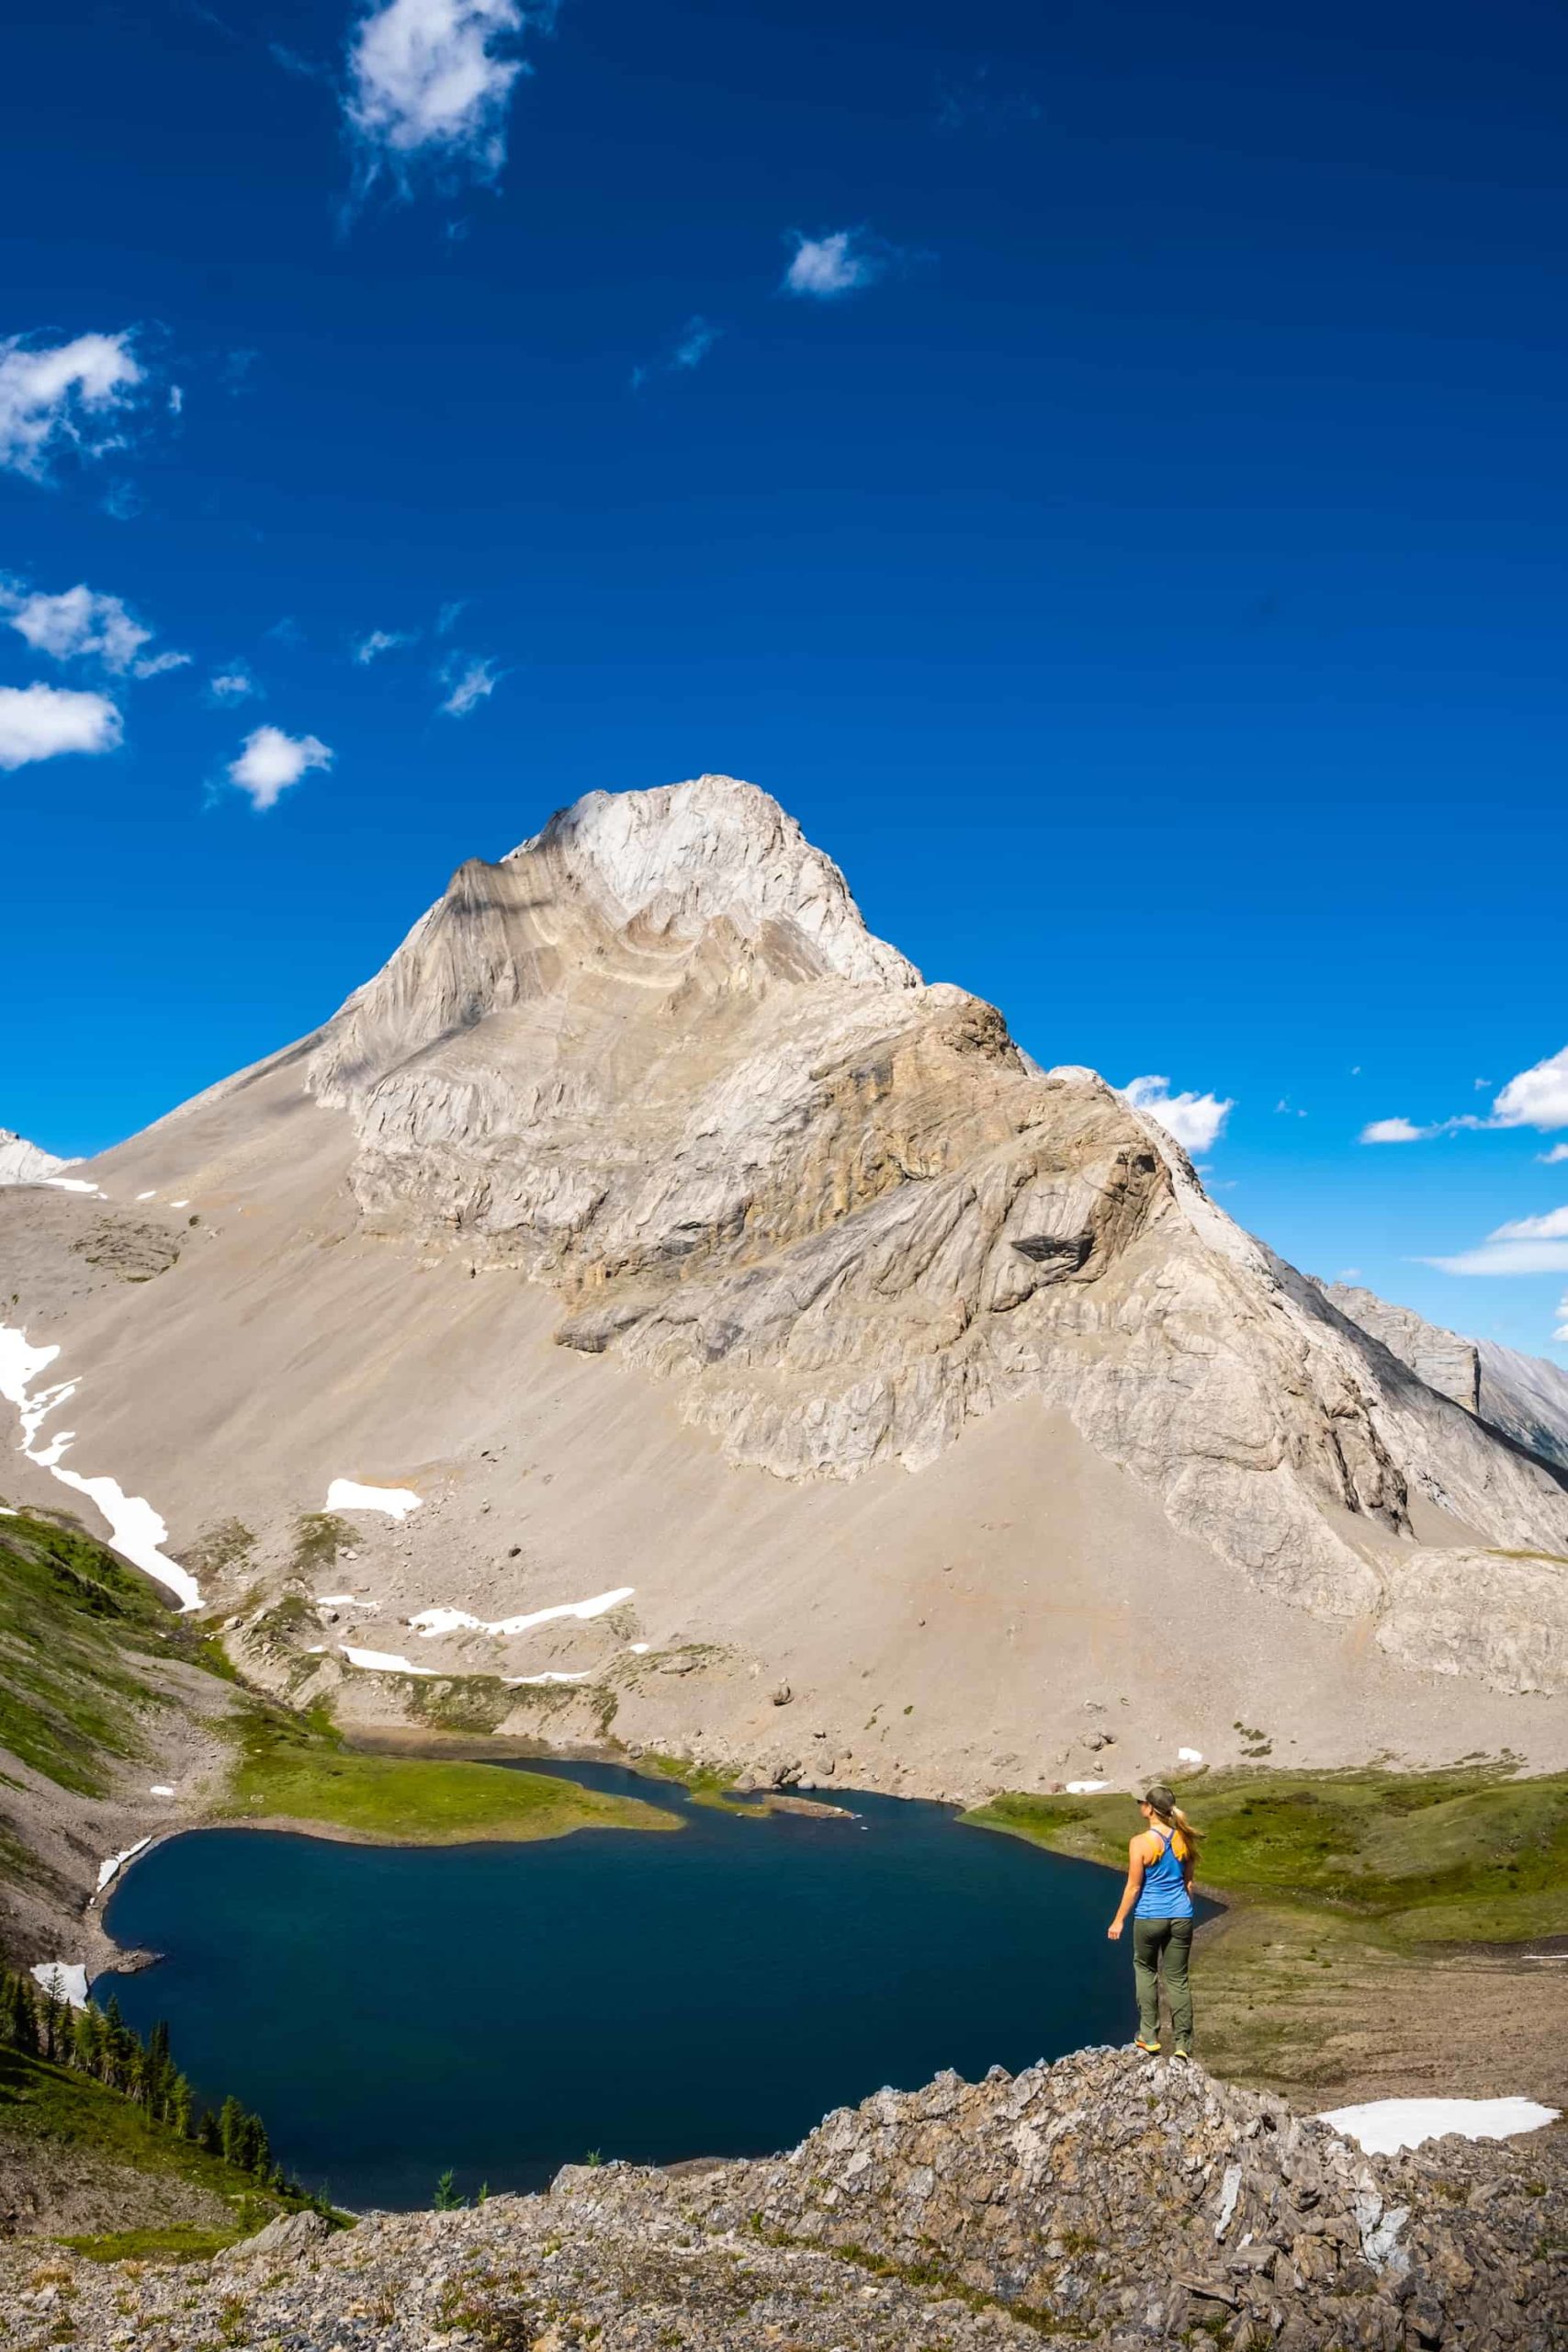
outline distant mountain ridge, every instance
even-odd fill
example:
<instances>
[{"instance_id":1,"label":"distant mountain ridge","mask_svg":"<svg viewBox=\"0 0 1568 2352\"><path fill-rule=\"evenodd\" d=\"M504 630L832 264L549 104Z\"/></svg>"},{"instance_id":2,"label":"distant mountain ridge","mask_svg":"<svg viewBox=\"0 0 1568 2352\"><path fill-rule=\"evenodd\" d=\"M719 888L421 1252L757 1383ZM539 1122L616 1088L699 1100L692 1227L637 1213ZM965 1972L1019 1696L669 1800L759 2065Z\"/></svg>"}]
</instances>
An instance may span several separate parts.
<instances>
[{"instance_id":1,"label":"distant mountain ridge","mask_svg":"<svg viewBox=\"0 0 1568 2352\"><path fill-rule=\"evenodd\" d=\"M0 1186L40 1182L76 1162L50 1154L15 1132L0 1128Z\"/></svg>"},{"instance_id":2,"label":"distant mountain ridge","mask_svg":"<svg viewBox=\"0 0 1568 2352\"><path fill-rule=\"evenodd\" d=\"M1337 1307L1381 1342L1427 1383L1542 1460L1568 1471L1568 1373L1551 1362L1485 1340L1473 1340L1427 1322L1412 1310L1389 1305L1371 1291L1337 1283L1319 1285Z\"/></svg>"}]
</instances>

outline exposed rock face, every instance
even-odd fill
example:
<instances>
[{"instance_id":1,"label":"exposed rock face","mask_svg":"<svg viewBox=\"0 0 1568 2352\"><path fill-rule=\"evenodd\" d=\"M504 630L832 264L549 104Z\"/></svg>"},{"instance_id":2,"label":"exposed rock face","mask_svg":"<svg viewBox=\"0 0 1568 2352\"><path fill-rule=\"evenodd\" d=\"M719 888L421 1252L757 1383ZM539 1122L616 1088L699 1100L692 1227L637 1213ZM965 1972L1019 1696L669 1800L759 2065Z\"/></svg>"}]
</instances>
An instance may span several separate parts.
<instances>
[{"instance_id":1,"label":"exposed rock face","mask_svg":"<svg viewBox=\"0 0 1568 2352\"><path fill-rule=\"evenodd\" d=\"M949 2074L910 2096L888 2091L830 2117L790 2155L677 2178L618 2165L567 2168L546 2198L496 2198L469 2212L373 2217L325 2242L279 2224L211 2265L106 2267L62 2256L49 2273L53 2291L26 2286L37 2261L0 2260L0 2320L17 2352L58 2341L63 2315L84 2352L131 2341L158 2352L230 2342L408 2352L437 2343L608 2352L755 2352L770 2344L818 2352L952 2352L1055 2341L1126 2352L1215 2337L1247 2351L1472 2345L1552 2352L1568 2334L1568 2277L1560 2256L1568 2209L1561 2132L1503 2146L1446 2140L1404 2158L1374 2157L1273 2098L1220 2086L1201 2072L1101 2049L972 2086Z\"/></svg>"},{"instance_id":2,"label":"exposed rock face","mask_svg":"<svg viewBox=\"0 0 1568 2352\"><path fill-rule=\"evenodd\" d=\"M1557 1364L1487 1341L1477 1343L1481 1367L1481 1414L1487 1421L1543 1459L1568 1470L1568 1373Z\"/></svg>"},{"instance_id":3,"label":"exposed rock face","mask_svg":"<svg viewBox=\"0 0 1568 2352\"><path fill-rule=\"evenodd\" d=\"M1491 1342L1472 1340L1428 1323L1412 1310L1393 1306L1364 1288L1335 1283L1317 1285L1337 1308L1378 1340L1431 1387L1450 1396L1541 1460L1568 1470L1568 1374L1556 1364Z\"/></svg>"},{"instance_id":4,"label":"exposed rock face","mask_svg":"<svg viewBox=\"0 0 1568 2352\"><path fill-rule=\"evenodd\" d=\"M50 1154L15 1132L0 1128L0 1185L40 1183L75 1162Z\"/></svg>"},{"instance_id":5,"label":"exposed rock face","mask_svg":"<svg viewBox=\"0 0 1568 2352\"><path fill-rule=\"evenodd\" d=\"M1390 1350L1432 1389L1450 1396L1473 1414L1480 1409L1481 1368L1478 1344L1427 1322L1410 1309L1393 1306L1365 1288L1337 1283L1324 1285L1325 1294L1339 1310Z\"/></svg>"}]
</instances>

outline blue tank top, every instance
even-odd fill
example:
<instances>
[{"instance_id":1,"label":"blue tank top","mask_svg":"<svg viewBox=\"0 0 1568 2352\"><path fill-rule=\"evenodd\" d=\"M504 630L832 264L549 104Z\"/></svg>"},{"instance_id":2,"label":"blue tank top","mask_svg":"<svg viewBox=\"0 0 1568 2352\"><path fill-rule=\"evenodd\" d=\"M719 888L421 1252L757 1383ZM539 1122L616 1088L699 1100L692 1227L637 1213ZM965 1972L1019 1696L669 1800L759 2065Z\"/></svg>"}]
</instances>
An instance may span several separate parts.
<instances>
[{"instance_id":1,"label":"blue tank top","mask_svg":"<svg viewBox=\"0 0 1568 2352\"><path fill-rule=\"evenodd\" d=\"M1156 1919L1190 1918L1194 1916L1193 1905L1184 1880L1182 1864L1173 1850L1173 1842L1168 1834L1156 1830L1152 1833L1161 1839L1161 1850L1156 1861L1145 1862L1144 1880L1134 1915L1135 1918Z\"/></svg>"}]
</instances>

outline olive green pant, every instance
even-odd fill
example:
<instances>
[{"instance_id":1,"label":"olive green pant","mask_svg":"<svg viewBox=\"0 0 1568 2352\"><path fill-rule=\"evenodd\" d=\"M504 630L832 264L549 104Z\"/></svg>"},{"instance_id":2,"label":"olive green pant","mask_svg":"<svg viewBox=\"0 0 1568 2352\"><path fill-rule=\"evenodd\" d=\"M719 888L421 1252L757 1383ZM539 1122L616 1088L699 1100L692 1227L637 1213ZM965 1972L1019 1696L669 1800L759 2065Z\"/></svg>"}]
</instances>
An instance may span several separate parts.
<instances>
[{"instance_id":1,"label":"olive green pant","mask_svg":"<svg viewBox=\"0 0 1568 2352\"><path fill-rule=\"evenodd\" d=\"M1159 1986L1162 1969L1177 2047L1190 2050L1193 2033L1193 2007L1188 1970L1194 1920L1179 1918L1134 1920L1134 1965L1141 2037L1151 2043L1159 2041Z\"/></svg>"}]
</instances>

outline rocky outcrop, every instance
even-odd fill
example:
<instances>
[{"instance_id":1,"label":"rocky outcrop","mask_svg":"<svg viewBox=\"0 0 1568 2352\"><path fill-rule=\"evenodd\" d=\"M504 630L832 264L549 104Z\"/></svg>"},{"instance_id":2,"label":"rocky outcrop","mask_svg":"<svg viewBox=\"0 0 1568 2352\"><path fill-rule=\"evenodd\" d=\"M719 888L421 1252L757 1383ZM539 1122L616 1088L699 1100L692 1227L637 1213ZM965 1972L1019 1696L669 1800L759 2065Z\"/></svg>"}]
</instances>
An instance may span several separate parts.
<instances>
[{"instance_id":1,"label":"rocky outcrop","mask_svg":"<svg viewBox=\"0 0 1568 2352\"><path fill-rule=\"evenodd\" d=\"M1344 1314L1388 1349L1430 1387L1475 1413L1480 1409L1481 1368L1478 1343L1428 1323L1412 1310L1392 1305L1363 1287L1336 1283L1323 1285L1325 1296Z\"/></svg>"},{"instance_id":2,"label":"rocky outcrop","mask_svg":"<svg viewBox=\"0 0 1568 2352\"><path fill-rule=\"evenodd\" d=\"M888 2091L831 2116L788 2156L671 2177L619 2165L566 2169L545 2198L500 2197L461 2213L368 2217L333 2238L286 2222L209 2265L155 2266L0 2260L0 2326L18 2352L70 2338L87 2352L131 2342L156 2352L227 2343L409 2352L436 2345L529 2347L531 2352L646 2352L673 2345L693 2352L962 2352L1051 2341L1134 2352L1211 2339L1250 2352L1484 2346L1501 2352L1552 2352L1568 2335L1568 2178L1560 2131L1504 2145L1443 2140L1405 2157L1375 2157L1273 2098L1219 2085L1201 2071L1103 2049L970 2085L949 2074L912 2095Z\"/></svg>"}]
</instances>

